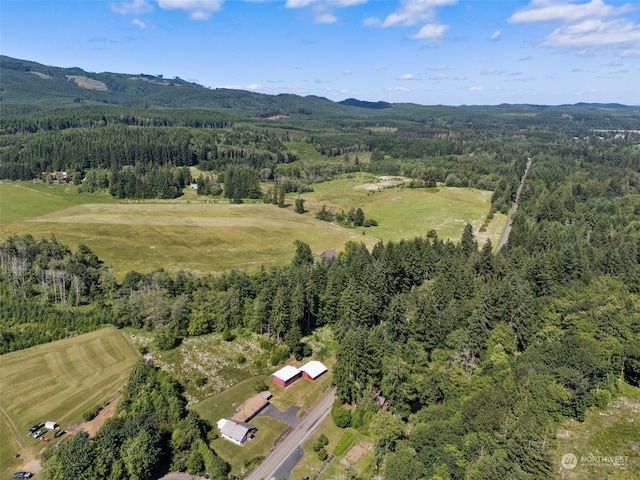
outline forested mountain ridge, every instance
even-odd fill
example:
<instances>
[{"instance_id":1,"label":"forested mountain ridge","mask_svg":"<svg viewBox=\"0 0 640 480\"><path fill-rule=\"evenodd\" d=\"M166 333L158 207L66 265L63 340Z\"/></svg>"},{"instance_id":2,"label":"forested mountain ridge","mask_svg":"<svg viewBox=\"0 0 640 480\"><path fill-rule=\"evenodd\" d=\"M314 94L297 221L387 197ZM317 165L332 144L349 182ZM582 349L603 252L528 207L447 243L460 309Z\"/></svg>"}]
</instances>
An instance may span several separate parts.
<instances>
[{"instance_id":1,"label":"forested mountain ridge","mask_svg":"<svg viewBox=\"0 0 640 480\"><path fill-rule=\"evenodd\" d=\"M448 122L469 120L469 115L502 115L514 120L526 114L529 124L538 116L542 120L562 117L584 123L606 111L609 118L610 128L625 128L625 122L640 118L640 108L616 104L582 104L557 106L529 105L466 106L459 107L435 106L366 101L351 98L340 102L333 102L323 97L286 94L272 95L222 88L210 88L178 78L165 78L159 75L100 72L88 72L79 67L65 68L50 66L0 55L0 96L4 107L13 105L59 107L66 105L97 104L142 108L154 107L198 108L233 111L237 115L265 117L280 115L313 116L327 119L338 117L342 119L393 118L422 123L432 121L435 117L448 118Z\"/></svg>"}]
</instances>

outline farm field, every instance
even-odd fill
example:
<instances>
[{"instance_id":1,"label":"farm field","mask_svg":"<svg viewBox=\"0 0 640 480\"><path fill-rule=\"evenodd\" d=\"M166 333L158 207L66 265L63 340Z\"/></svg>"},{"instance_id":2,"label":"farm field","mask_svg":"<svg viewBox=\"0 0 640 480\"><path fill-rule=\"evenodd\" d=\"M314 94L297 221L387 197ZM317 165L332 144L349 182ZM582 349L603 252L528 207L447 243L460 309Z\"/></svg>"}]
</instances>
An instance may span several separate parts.
<instances>
[{"instance_id":1,"label":"farm field","mask_svg":"<svg viewBox=\"0 0 640 480\"><path fill-rule=\"evenodd\" d=\"M484 233L480 229L490 209L492 192L470 188L442 187L426 189L412 189L403 187L402 183L406 180L401 177L383 177L370 174L360 173L343 175L332 181L313 185L315 191L301 195L306 200L305 207L315 214L324 205L335 213L342 211L347 212L351 208L362 208L366 218L374 218L380 225L363 230L366 234L384 241L392 241L426 235L430 230L436 230L440 238L458 241L466 224L470 223L473 227L475 236L482 245L488 237L496 247L507 220L506 214L496 214Z\"/></svg>"},{"instance_id":2,"label":"farm field","mask_svg":"<svg viewBox=\"0 0 640 480\"><path fill-rule=\"evenodd\" d=\"M82 414L91 408L102 405L115 396L125 384L132 366L138 358L138 354L116 328L110 327L86 334L69 338L0 356L0 428L3 433L0 443L0 472L6 472L36 457L44 448L46 444L25 436L28 430L35 422L55 421L67 430L82 420ZM12 454L20 452L20 460L11 460Z\"/></svg>"},{"instance_id":3,"label":"farm field","mask_svg":"<svg viewBox=\"0 0 640 480\"><path fill-rule=\"evenodd\" d=\"M297 215L292 207L281 209L271 205L251 203L237 205L200 198L192 190L175 200L117 202L107 194L80 194L73 185L47 185L22 182L0 184L0 238L26 234L44 237L52 235L75 250L79 244L88 245L120 279L129 271L149 272L160 267L169 272L183 270L206 273L227 271L234 268L254 273L263 265L267 267L289 263L295 251L294 239L308 243L315 254L331 249L341 250L347 241L357 241L372 246L379 240L392 241L423 235L434 228L440 237L458 240L466 223L472 223L478 240L482 243L488 237L497 245L507 217L497 213L484 232L479 232L490 207L491 192L462 188L411 189L399 187L372 190L381 180L369 174L353 174L313 186L316 191L302 195L309 214ZM315 215L323 203L336 212L361 207L367 218L378 220L379 226L370 228L345 228L315 219ZM297 194L289 194L288 203L293 204Z\"/></svg>"}]
</instances>

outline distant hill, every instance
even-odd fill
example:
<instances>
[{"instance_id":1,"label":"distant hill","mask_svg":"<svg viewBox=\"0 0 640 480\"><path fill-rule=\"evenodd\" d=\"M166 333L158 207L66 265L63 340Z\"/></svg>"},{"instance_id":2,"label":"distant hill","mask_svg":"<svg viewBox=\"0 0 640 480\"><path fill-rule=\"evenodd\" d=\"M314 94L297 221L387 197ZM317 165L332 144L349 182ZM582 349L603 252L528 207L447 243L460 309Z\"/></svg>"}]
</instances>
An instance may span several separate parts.
<instances>
[{"instance_id":1,"label":"distant hill","mask_svg":"<svg viewBox=\"0 0 640 480\"><path fill-rule=\"evenodd\" d=\"M390 108L391 104L387 102L380 101L376 102L363 101L352 98L350 98L337 103L348 106L352 106L361 108L376 109L381 109Z\"/></svg>"},{"instance_id":2,"label":"distant hill","mask_svg":"<svg viewBox=\"0 0 640 480\"><path fill-rule=\"evenodd\" d=\"M352 98L337 102L318 96L300 96L292 94L270 95L247 91L221 88L213 89L178 78L169 79L158 75L104 72L100 73L88 72L78 67L62 68L0 55L0 101L7 113L15 114L27 105L33 108L70 107L77 105L107 105L140 109L155 107L211 109L228 111L239 117L279 119L289 118L289 123L294 123L303 118L329 121L334 125L348 125L352 120L365 127L368 121L372 125L400 124L404 121L446 129L455 124L478 128L491 124L509 123L510 128L528 128L531 124L560 118L585 128L595 124L602 125L599 120L605 113L612 122L607 128L626 128L640 119L640 108L614 104L585 104L550 106L539 105L451 106L436 105L428 106L406 103L371 102Z\"/></svg>"}]
</instances>

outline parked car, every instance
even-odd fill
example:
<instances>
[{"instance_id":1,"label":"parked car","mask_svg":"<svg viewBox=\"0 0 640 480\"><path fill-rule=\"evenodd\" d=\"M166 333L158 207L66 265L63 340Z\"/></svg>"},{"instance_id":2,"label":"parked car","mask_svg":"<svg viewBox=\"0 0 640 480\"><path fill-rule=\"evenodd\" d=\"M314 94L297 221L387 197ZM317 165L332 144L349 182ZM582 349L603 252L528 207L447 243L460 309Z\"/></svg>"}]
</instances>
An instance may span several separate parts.
<instances>
[{"instance_id":1,"label":"parked car","mask_svg":"<svg viewBox=\"0 0 640 480\"><path fill-rule=\"evenodd\" d=\"M34 433L33 438L36 439L37 439L43 435L47 432L48 432L48 429L41 429Z\"/></svg>"},{"instance_id":2,"label":"parked car","mask_svg":"<svg viewBox=\"0 0 640 480\"><path fill-rule=\"evenodd\" d=\"M33 433L44 426L44 423L37 423L30 428L28 433L27 436L31 436Z\"/></svg>"},{"instance_id":3,"label":"parked car","mask_svg":"<svg viewBox=\"0 0 640 480\"><path fill-rule=\"evenodd\" d=\"M34 475L30 472L22 471L18 471L13 474L13 478L30 478Z\"/></svg>"},{"instance_id":4,"label":"parked car","mask_svg":"<svg viewBox=\"0 0 640 480\"><path fill-rule=\"evenodd\" d=\"M59 430L54 434L54 438L58 438L66 433L68 433L64 430Z\"/></svg>"}]
</instances>

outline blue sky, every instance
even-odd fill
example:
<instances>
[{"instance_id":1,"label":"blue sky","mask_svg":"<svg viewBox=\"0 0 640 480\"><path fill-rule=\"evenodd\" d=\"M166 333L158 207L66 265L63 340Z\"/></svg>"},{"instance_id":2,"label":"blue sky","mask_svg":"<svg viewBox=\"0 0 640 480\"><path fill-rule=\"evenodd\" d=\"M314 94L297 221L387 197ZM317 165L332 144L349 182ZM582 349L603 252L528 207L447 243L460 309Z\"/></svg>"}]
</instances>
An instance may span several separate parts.
<instances>
[{"instance_id":1,"label":"blue sky","mask_svg":"<svg viewBox=\"0 0 640 480\"><path fill-rule=\"evenodd\" d=\"M288 93L323 96L335 101L353 97L365 100L447 105L516 103L555 104L586 102L615 102L640 106L640 1L580 0L532 0L528 1L466 0L137 0L116 1L86 0L2 0L0 7L0 53L53 66L78 67L95 72L162 74L169 78L178 77L213 88L228 87L273 94Z\"/></svg>"}]
</instances>

